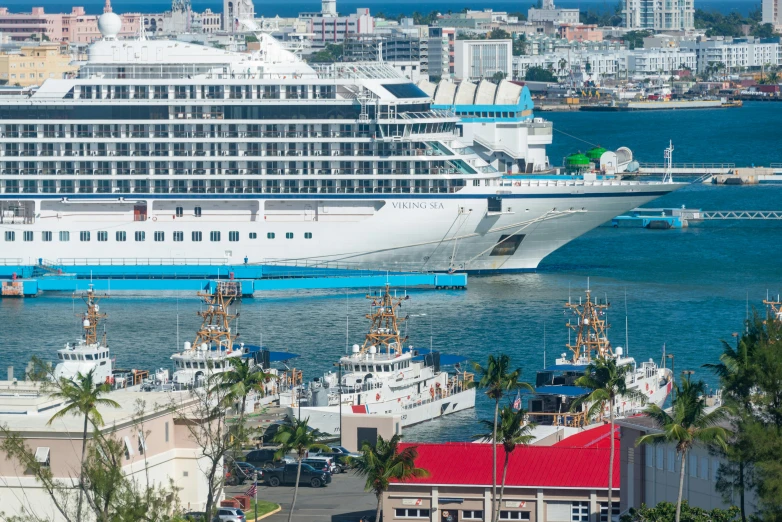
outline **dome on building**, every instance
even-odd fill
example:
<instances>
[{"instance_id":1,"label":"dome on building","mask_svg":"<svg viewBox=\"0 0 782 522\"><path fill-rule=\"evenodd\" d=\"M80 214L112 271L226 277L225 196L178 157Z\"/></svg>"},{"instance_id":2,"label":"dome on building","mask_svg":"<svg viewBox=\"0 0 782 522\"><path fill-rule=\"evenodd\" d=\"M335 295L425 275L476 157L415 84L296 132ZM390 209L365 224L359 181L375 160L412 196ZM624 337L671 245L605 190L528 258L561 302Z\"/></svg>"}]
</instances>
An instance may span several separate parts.
<instances>
[{"instance_id":1,"label":"dome on building","mask_svg":"<svg viewBox=\"0 0 782 522\"><path fill-rule=\"evenodd\" d=\"M98 24L98 28L103 37L107 39L114 39L120 32L122 28L122 21L119 15L112 12L106 12L99 17L97 22Z\"/></svg>"},{"instance_id":2,"label":"dome on building","mask_svg":"<svg viewBox=\"0 0 782 522\"><path fill-rule=\"evenodd\" d=\"M590 162L589 158L586 155L579 153L568 155L565 161L567 167L584 167L589 166Z\"/></svg>"},{"instance_id":3,"label":"dome on building","mask_svg":"<svg viewBox=\"0 0 782 522\"><path fill-rule=\"evenodd\" d=\"M598 146L587 151L586 155L590 160L595 161L599 161L602 154L608 150L602 147Z\"/></svg>"}]
</instances>

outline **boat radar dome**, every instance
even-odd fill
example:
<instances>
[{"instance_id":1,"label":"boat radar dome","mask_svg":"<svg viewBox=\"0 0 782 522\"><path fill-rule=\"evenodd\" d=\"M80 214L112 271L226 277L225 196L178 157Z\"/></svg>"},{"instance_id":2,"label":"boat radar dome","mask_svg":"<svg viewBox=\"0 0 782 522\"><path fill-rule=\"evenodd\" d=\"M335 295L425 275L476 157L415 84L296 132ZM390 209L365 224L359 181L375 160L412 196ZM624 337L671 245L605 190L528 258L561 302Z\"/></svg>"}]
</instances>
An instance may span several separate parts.
<instances>
[{"instance_id":1,"label":"boat radar dome","mask_svg":"<svg viewBox=\"0 0 782 522\"><path fill-rule=\"evenodd\" d=\"M360 348L358 344L354 344L352 347L352 352L354 353L358 353L360 352Z\"/></svg>"},{"instance_id":2,"label":"boat radar dome","mask_svg":"<svg viewBox=\"0 0 782 522\"><path fill-rule=\"evenodd\" d=\"M83 325L85 328L90 326L90 321L87 319L86 318L83 322Z\"/></svg>"},{"instance_id":3,"label":"boat radar dome","mask_svg":"<svg viewBox=\"0 0 782 522\"><path fill-rule=\"evenodd\" d=\"M623 355L623 349L621 346L617 346L615 350L615 353L618 359L620 357Z\"/></svg>"},{"instance_id":4,"label":"boat radar dome","mask_svg":"<svg viewBox=\"0 0 782 522\"><path fill-rule=\"evenodd\" d=\"M369 353L372 354L378 353L377 352L377 350L376 346L372 345L371 345L369 349Z\"/></svg>"},{"instance_id":5,"label":"boat radar dome","mask_svg":"<svg viewBox=\"0 0 782 522\"><path fill-rule=\"evenodd\" d=\"M191 350L192 345L191 344L191 343L187 341L185 342L184 343L184 350L187 351Z\"/></svg>"},{"instance_id":6,"label":"boat radar dome","mask_svg":"<svg viewBox=\"0 0 782 522\"><path fill-rule=\"evenodd\" d=\"M97 22L98 26L98 29L105 40L115 40L122 28L122 20L116 13L110 12L105 12L99 17Z\"/></svg>"}]
</instances>

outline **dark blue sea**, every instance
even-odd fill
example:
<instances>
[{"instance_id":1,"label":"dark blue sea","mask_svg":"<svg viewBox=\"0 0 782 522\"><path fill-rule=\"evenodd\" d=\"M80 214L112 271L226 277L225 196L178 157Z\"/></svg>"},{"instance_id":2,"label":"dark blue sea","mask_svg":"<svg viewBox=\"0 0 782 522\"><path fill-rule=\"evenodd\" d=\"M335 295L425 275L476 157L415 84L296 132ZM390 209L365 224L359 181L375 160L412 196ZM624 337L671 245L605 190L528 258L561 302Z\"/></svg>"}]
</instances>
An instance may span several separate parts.
<instances>
[{"instance_id":1,"label":"dark blue sea","mask_svg":"<svg viewBox=\"0 0 782 522\"><path fill-rule=\"evenodd\" d=\"M676 371L691 369L713 386L717 381L700 365L717 360L722 339L731 340L731 333L740 331L748 309L761 308L766 294L782 294L782 221L711 222L682 230L657 231L600 227L546 257L537 273L470 278L467 291L414 291L404 310L413 317L408 323L410 342L421 347L432 343L435 348L481 361L490 353L508 353L524 371L523 378L534 379L534 371L564 352L567 335L563 305L570 295L577 300L589 283L595 295L607 297L612 304L608 314L612 344L625 346L625 315L628 319L629 353L638 360L661 359L663 344L675 357ZM730 161L740 165L782 162L782 103L754 103L741 109L604 114L595 113L549 114L558 129L607 147L630 146L643 161L662 160L662 149L670 139L674 140L676 161ZM350 344L361 342L366 325L364 292L297 291L265 294L242 303L238 328L245 343L262 343L276 350L288 350L302 355L297 361L308 379L322 374L345 352L347 328ZM115 295L100 307L109 315L107 329L110 346L119 366L142 368L170 367L169 356L185 341L191 341L199 322L196 312L200 305L192 294ZM80 335L75 313L81 311L81 302L68 295L48 294L37 299L1 299L4 364L15 364L18 377L31 354L51 359L56 349ZM656 206L685 206L705 209L782 210L782 185L734 187L692 185L652 203ZM490 417L491 407L481 394L477 409L406 430L410 440L466 440L478 430L477 419ZM555 133L555 145L550 148L552 158L581 147L577 141Z\"/></svg>"},{"instance_id":2,"label":"dark blue sea","mask_svg":"<svg viewBox=\"0 0 782 522\"><path fill-rule=\"evenodd\" d=\"M465 7L472 9L484 9L491 8L496 11L523 12L538 3L534 1L492 0L429 0L422 2L418 0L399 0L392 2L373 0L338 0L338 9L340 13L353 13L359 8L369 8L372 13L382 12L392 16L402 13L411 15L415 10L425 14L432 11L445 12L458 12ZM0 4L13 12L29 12L31 5L42 6L50 13L70 12L73 5L83 6L88 14L99 14L103 12L104 0L50 0L31 3L23 0L8 0ZM294 17L301 12L320 11L320 4L319 0L290 0L281 4L258 1L254 2L257 16L273 17L277 15L284 17ZM171 10L171 2L164 0L112 0L113 11L119 13L130 12L157 13ZM735 11L745 15L754 8L759 7L760 2L749 0L702 0L697 2L697 8L725 12ZM579 8L585 11L591 9L599 11L613 10L618 2L614 0L561 0L556 2L557 6L565 8ZM192 0L192 8L199 12L209 8L214 12L222 12L222 0Z\"/></svg>"}]
</instances>

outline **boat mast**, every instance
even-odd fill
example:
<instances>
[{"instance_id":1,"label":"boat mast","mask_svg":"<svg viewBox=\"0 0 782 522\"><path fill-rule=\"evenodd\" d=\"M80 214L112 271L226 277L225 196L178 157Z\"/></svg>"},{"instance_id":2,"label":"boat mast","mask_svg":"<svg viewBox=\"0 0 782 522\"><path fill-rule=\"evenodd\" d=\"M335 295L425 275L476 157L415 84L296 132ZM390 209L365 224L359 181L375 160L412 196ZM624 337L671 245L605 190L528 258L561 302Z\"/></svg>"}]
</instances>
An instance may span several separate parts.
<instances>
[{"instance_id":1,"label":"boat mast","mask_svg":"<svg viewBox=\"0 0 782 522\"><path fill-rule=\"evenodd\" d=\"M91 284L89 288L81 297L87 306L87 312L83 314L83 319L84 339L86 344L90 345L94 345L98 343L97 336L98 338L97 330L101 319L104 319L108 316L104 313L101 313L98 303L101 299L110 297L107 295L97 296ZM106 335L104 330L102 342L103 346L106 346Z\"/></svg>"},{"instance_id":2,"label":"boat mast","mask_svg":"<svg viewBox=\"0 0 782 522\"><path fill-rule=\"evenodd\" d=\"M599 304L591 299L591 290L586 290L586 300L582 304L566 303L564 308L572 310L578 318L575 325L570 321L565 325L570 329L575 331L577 336L575 344L567 343L567 347L573 353L572 362L577 363L581 359L590 362L593 356L603 358L613 355L613 351L607 338L606 331L610 326L603 317L609 305L607 301L603 304Z\"/></svg>"},{"instance_id":3,"label":"boat mast","mask_svg":"<svg viewBox=\"0 0 782 522\"><path fill-rule=\"evenodd\" d=\"M204 344L208 347L218 346L229 352L233 351L234 342L238 334L231 334L231 324L240 314L228 314L229 307L237 297L236 288L232 285L218 283L213 293L200 292L196 294L205 302L206 310L196 312L202 319L202 324L196 335L196 339L191 348L193 350Z\"/></svg>"},{"instance_id":4,"label":"boat mast","mask_svg":"<svg viewBox=\"0 0 782 522\"><path fill-rule=\"evenodd\" d=\"M782 320L782 302L778 297L776 301L767 299L763 300L763 304L767 306L768 311L767 315L770 317L778 320Z\"/></svg>"},{"instance_id":5,"label":"boat mast","mask_svg":"<svg viewBox=\"0 0 782 522\"><path fill-rule=\"evenodd\" d=\"M372 299L370 311L365 317L371 321L371 326L361 350L362 354L367 352L371 346L377 347L379 352L380 347L385 346L388 354L394 353L398 356L402 354L403 344L407 341L408 337L401 337L398 322L405 321L407 317L398 317L398 310L401 306L402 301L409 299L409 294L402 298L398 298L390 296L390 287L387 283L384 295L366 295L366 299Z\"/></svg>"}]
</instances>

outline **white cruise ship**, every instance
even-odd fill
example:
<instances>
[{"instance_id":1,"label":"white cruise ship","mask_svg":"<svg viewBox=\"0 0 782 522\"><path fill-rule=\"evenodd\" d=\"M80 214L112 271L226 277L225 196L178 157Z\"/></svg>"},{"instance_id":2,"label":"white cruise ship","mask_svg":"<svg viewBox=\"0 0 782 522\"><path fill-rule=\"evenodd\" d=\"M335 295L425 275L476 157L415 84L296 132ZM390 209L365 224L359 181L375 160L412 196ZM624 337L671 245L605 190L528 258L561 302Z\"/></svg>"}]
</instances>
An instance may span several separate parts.
<instances>
[{"instance_id":1,"label":"white cruise ship","mask_svg":"<svg viewBox=\"0 0 782 522\"><path fill-rule=\"evenodd\" d=\"M679 188L681 184L577 179L507 179L506 174L540 171L542 145L550 141L551 124L534 118L520 86L504 81L497 86L487 82L449 94L436 93L443 105L384 63L345 63L314 68L262 33L259 52L239 53L169 40L118 40L119 18L107 12L98 20L103 37L88 48L88 58L74 79L48 79L28 96L0 96L0 240L7 255L27 264L101 264L119 259L171 260L178 265L208 249L229 263L324 261L397 269L486 271L535 269L542 258L576 237L622 213ZM472 110L458 111L446 101L472 104ZM479 132L467 129L468 124L489 128Z\"/></svg>"}]
</instances>

